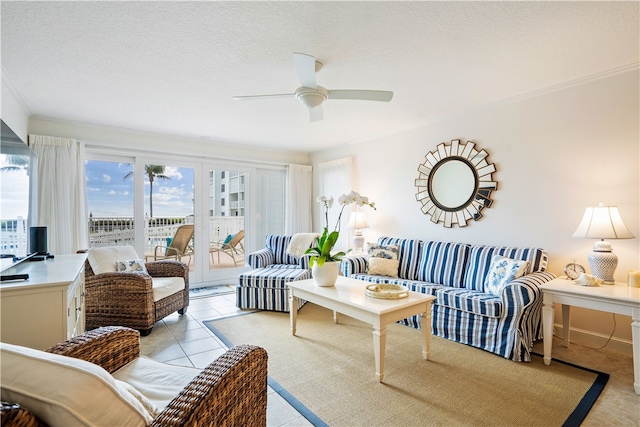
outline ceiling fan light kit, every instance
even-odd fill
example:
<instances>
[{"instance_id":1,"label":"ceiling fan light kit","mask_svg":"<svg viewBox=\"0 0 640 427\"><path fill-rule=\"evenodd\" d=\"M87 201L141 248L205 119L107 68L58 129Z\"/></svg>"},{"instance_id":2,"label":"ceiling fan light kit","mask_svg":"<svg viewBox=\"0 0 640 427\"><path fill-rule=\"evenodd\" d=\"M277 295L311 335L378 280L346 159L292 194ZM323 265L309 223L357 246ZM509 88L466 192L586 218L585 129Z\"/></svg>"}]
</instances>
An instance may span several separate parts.
<instances>
[{"instance_id":1,"label":"ceiling fan light kit","mask_svg":"<svg viewBox=\"0 0 640 427\"><path fill-rule=\"evenodd\" d=\"M256 95L242 96L235 96L231 99L238 100L269 99L287 97L294 97L309 110L310 118L311 122L322 120L323 116L322 105L326 99L359 100L389 102L393 96L393 92L389 91L367 90L328 90L321 86L317 85L316 77L316 73L322 69L323 65L310 55L299 53L294 53L294 62L301 86L296 89L295 93L287 94Z\"/></svg>"},{"instance_id":2,"label":"ceiling fan light kit","mask_svg":"<svg viewBox=\"0 0 640 427\"><path fill-rule=\"evenodd\" d=\"M324 88L318 85L316 89L301 87L297 89L295 95L298 100L304 105L308 108L314 108L320 106L329 96L328 91Z\"/></svg>"}]
</instances>

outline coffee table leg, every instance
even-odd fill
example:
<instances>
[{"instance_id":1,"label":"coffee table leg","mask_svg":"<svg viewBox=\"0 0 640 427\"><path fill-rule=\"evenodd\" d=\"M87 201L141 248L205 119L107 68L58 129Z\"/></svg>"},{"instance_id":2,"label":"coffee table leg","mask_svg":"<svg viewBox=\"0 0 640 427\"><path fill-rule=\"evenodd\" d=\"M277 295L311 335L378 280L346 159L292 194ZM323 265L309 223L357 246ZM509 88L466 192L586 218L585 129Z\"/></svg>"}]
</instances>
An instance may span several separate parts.
<instances>
[{"instance_id":1,"label":"coffee table leg","mask_svg":"<svg viewBox=\"0 0 640 427\"><path fill-rule=\"evenodd\" d=\"M421 318L421 322L422 344L422 355L424 360L428 360L430 355L431 328L431 302L429 302L427 307L427 311L420 314Z\"/></svg>"},{"instance_id":2,"label":"coffee table leg","mask_svg":"<svg viewBox=\"0 0 640 427\"><path fill-rule=\"evenodd\" d=\"M384 364L386 341L386 327L379 327L374 326L373 336L374 348L376 371L376 379L379 383L383 381L384 373Z\"/></svg>"},{"instance_id":3,"label":"coffee table leg","mask_svg":"<svg viewBox=\"0 0 640 427\"><path fill-rule=\"evenodd\" d=\"M293 289L289 289L289 298L290 320L290 326L292 334L295 336L296 332L296 325L297 311L298 299L294 296Z\"/></svg>"}]
</instances>

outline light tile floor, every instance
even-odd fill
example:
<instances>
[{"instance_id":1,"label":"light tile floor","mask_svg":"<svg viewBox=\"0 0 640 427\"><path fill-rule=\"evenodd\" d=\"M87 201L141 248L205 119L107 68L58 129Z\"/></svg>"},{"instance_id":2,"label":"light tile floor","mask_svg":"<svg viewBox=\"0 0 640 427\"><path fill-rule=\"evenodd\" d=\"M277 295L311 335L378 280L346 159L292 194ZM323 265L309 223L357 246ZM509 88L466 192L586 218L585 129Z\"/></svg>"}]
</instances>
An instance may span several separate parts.
<instances>
[{"instance_id":1,"label":"light tile floor","mask_svg":"<svg viewBox=\"0 0 640 427\"><path fill-rule=\"evenodd\" d=\"M184 317L174 313L156 324L151 334L141 338L142 353L152 359L173 364L203 368L227 350L223 343L202 324L203 321L233 315L247 310L239 310L235 305L235 294L227 294L191 300L187 313ZM640 397L635 395L633 388L633 363L631 355L614 352L607 349L592 349L578 345L572 345L568 348L562 347L559 339L555 339L552 357L585 367L606 372L611 375L606 387L582 425L586 427L593 426L640 426ZM280 396L269 387L267 417L267 423L269 427L286 426L310 426L311 424ZM542 341L535 343L534 351L542 355Z\"/></svg>"}]
</instances>

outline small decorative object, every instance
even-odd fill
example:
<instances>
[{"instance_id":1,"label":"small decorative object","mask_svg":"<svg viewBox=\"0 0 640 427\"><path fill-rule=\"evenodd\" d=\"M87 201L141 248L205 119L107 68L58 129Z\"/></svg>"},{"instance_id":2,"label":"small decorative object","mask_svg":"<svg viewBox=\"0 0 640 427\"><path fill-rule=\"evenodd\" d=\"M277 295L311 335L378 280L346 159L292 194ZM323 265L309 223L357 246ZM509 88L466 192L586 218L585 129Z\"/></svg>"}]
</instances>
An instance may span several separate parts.
<instances>
[{"instance_id":1,"label":"small decorative object","mask_svg":"<svg viewBox=\"0 0 640 427\"><path fill-rule=\"evenodd\" d=\"M349 228L354 228L355 230L353 239L354 251L358 253L363 251L364 242L365 240L360 229L369 227L367 223L363 212L357 211L351 214L348 225Z\"/></svg>"},{"instance_id":2,"label":"small decorative object","mask_svg":"<svg viewBox=\"0 0 640 427\"><path fill-rule=\"evenodd\" d=\"M582 265L578 264L574 261L572 262L567 264L564 269L564 272L570 280L575 280L579 277L581 273L585 273L586 271L584 267Z\"/></svg>"},{"instance_id":3,"label":"small decorative object","mask_svg":"<svg viewBox=\"0 0 640 427\"><path fill-rule=\"evenodd\" d=\"M629 287L640 287L640 270L630 270L632 269L628 270L628 279L627 284L628 282Z\"/></svg>"},{"instance_id":4,"label":"small decorative object","mask_svg":"<svg viewBox=\"0 0 640 427\"><path fill-rule=\"evenodd\" d=\"M365 290L365 294L370 297L381 299L398 299L405 298L409 296L409 292L407 288L403 286L394 284L379 284L375 285L374 284L366 286Z\"/></svg>"},{"instance_id":5,"label":"small decorative object","mask_svg":"<svg viewBox=\"0 0 640 427\"><path fill-rule=\"evenodd\" d=\"M596 207L587 207L581 222L573 234L573 237L601 239L593 244L593 252L587 257L592 274L597 278L602 280L605 285L614 285L614 273L618 263L618 258L612 251L611 244L603 239L625 239L634 237L622 220L619 212L617 206L605 206L601 203Z\"/></svg>"},{"instance_id":6,"label":"small decorative object","mask_svg":"<svg viewBox=\"0 0 640 427\"><path fill-rule=\"evenodd\" d=\"M427 153L425 162L418 166L419 177L414 181L417 188L416 200L422 204L422 212L431 217L431 221L435 223L442 222L444 226L449 228L456 224L460 227L466 226L469 220L477 220L481 218L481 211L491 206L491 192L497 189L497 182L493 181L491 174L497 170L493 164L488 162L488 153L484 150L476 150L474 142L469 141L465 144L453 139L450 143L440 143L434 151Z\"/></svg>"},{"instance_id":7,"label":"small decorative object","mask_svg":"<svg viewBox=\"0 0 640 427\"><path fill-rule=\"evenodd\" d=\"M575 280L575 283L581 286L598 286L603 281L596 278L592 275L591 275L584 273L580 273L579 277Z\"/></svg>"},{"instance_id":8,"label":"small decorative object","mask_svg":"<svg viewBox=\"0 0 640 427\"><path fill-rule=\"evenodd\" d=\"M340 227L340 221L346 205L354 204L357 206L369 206L375 210L375 204L366 197L352 190L349 194L344 194L338 198L338 203L342 206L333 231L329 233L328 222L328 211L333 205L334 199L323 196L318 197L317 201L322 204L324 208L325 226L322 235L314 240L314 246L306 250L304 254L311 254L310 263L314 280L316 276L314 270L315 266L322 267L329 262L337 262L338 266L333 268L339 269L339 261L347 254L343 250L336 253L331 253L339 237ZM316 281L320 286L333 286L337 277L336 273L333 283L326 285L327 281L323 280L321 285Z\"/></svg>"}]
</instances>

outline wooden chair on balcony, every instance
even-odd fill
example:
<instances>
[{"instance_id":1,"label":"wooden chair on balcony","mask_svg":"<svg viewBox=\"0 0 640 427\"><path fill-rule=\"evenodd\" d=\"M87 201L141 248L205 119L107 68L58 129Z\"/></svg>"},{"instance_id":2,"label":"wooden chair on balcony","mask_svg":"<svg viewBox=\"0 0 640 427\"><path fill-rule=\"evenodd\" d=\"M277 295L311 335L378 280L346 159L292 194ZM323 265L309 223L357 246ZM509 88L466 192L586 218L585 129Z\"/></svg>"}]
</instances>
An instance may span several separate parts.
<instances>
[{"instance_id":1,"label":"wooden chair on balcony","mask_svg":"<svg viewBox=\"0 0 640 427\"><path fill-rule=\"evenodd\" d=\"M189 265L191 260L191 256L193 253L193 248L191 242L194 232L194 224L185 224L180 226L179 226L169 245L167 246L157 245L154 249L153 255L147 256L146 260L152 257L154 261L169 259L173 259L178 261L182 261L183 257L187 256L188 260L187 265Z\"/></svg>"},{"instance_id":2,"label":"wooden chair on balcony","mask_svg":"<svg viewBox=\"0 0 640 427\"><path fill-rule=\"evenodd\" d=\"M244 238L244 230L241 230L229 240L211 243L210 247L210 251L212 262L214 262L213 256L217 253L218 263L220 263L220 253L224 253L232 258L235 266L244 261L244 247L242 242Z\"/></svg>"}]
</instances>

